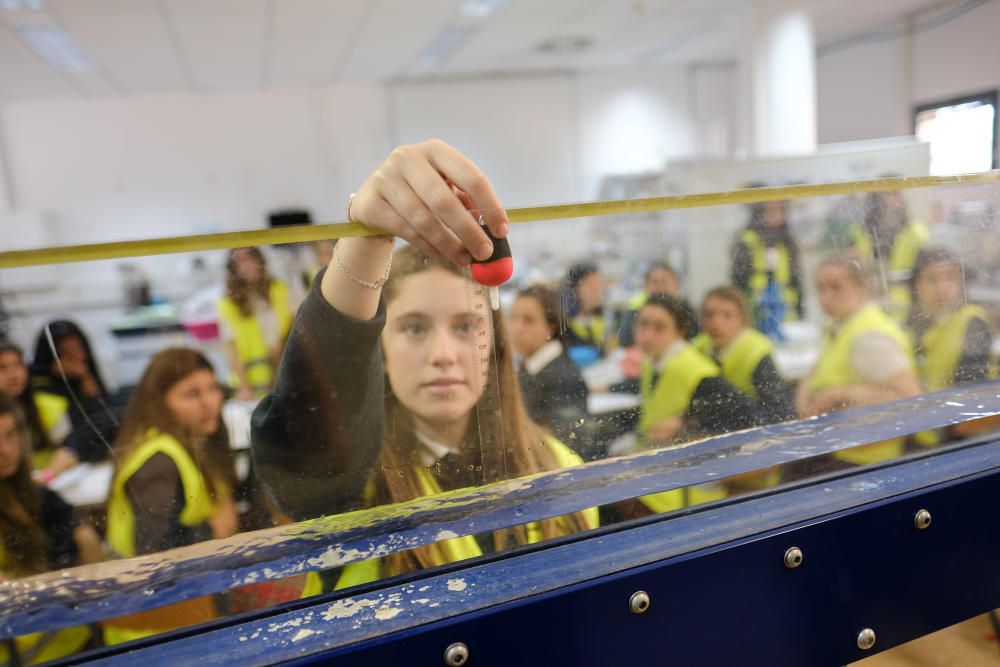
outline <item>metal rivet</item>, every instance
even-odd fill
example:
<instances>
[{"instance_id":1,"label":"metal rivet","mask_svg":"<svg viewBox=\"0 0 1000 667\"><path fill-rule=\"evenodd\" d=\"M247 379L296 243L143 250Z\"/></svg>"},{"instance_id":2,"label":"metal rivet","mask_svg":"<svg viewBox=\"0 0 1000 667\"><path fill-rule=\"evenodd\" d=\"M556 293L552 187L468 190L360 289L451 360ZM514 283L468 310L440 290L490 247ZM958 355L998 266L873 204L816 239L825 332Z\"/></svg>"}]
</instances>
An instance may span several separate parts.
<instances>
[{"instance_id":1,"label":"metal rivet","mask_svg":"<svg viewBox=\"0 0 1000 667\"><path fill-rule=\"evenodd\" d=\"M804 557L803 553L800 548L794 546L787 549L784 555L784 563L787 568L792 569L799 567L802 564Z\"/></svg>"},{"instance_id":2,"label":"metal rivet","mask_svg":"<svg viewBox=\"0 0 1000 667\"><path fill-rule=\"evenodd\" d=\"M860 650L869 650L875 645L876 639L874 629L866 628L859 632L857 639L857 645Z\"/></svg>"},{"instance_id":3,"label":"metal rivet","mask_svg":"<svg viewBox=\"0 0 1000 667\"><path fill-rule=\"evenodd\" d=\"M914 515L914 524L917 529L925 529L930 526L932 519L930 512L925 509L921 509Z\"/></svg>"},{"instance_id":4,"label":"metal rivet","mask_svg":"<svg viewBox=\"0 0 1000 667\"><path fill-rule=\"evenodd\" d=\"M637 591L630 597L629 606L630 611L635 614L640 614L644 613L649 609L650 603L650 596L644 591Z\"/></svg>"},{"instance_id":5,"label":"metal rivet","mask_svg":"<svg viewBox=\"0 0 1000 667\"><path fill-rule=\"evenodd\" d=\"M469 651L466 645L460 642L456 642L448 646L444 654L445 664L449 667L459 667L467 663L469 656Z\"/></svg>"}]
</instances>

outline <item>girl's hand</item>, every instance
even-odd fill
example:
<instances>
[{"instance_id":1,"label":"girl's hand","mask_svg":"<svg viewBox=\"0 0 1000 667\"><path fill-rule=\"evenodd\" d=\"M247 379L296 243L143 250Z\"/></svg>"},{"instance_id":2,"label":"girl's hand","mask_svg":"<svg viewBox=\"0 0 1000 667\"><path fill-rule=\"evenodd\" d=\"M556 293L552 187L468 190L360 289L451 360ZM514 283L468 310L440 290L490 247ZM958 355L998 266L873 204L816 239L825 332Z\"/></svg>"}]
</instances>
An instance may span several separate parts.
<instances>
[{"instance_id":1,"label":"girl's hand","mask_svg":"<svg viewBox=\"0 0 1000 667\"><path fill-rule=\"evenodd\" d=\"M651 425L647 433L648 438L655 443L662 444L667 442L679 433L685 424L680 417L670 417Z\"/></svg>"},{"instance_id":2,"label":"girl's hand","mask_svg":"<svg viewBox=\"0 0 1000 667\"><path fill-rule=\"evenodd\" d=\"M468 265L473 257L485 260L492 252L492 244L478 223L478 215L470 211L482 210L484 220L495 237L506 237L509 226L506 215L488 179L479 168L457 150L440 140L432 140L418 144L398 147L360 187L349 206L349 217L369 227L406 240L426 253L448 259L461 266Z\"/></svg>"}]
</instances>

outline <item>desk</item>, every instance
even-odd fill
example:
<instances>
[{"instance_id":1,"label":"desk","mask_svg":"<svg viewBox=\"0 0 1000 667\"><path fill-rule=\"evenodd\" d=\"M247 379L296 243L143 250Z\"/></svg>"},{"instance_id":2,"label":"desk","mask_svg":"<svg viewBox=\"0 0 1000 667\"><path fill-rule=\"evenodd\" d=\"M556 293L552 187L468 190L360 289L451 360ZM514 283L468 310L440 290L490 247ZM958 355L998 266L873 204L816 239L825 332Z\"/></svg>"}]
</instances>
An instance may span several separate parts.
<instances>
[{"instance_id":1,"label":"desk","mask_svg":"<svg viewBox=\"0 0 1000 667\"><path fill-rule=\"evenodd\" d=\"M82 463L64 472L52 480L49 485L50 489L58 493L64 500L78 508L88 508L101 507L106 503L110 489L113 470L113 464L109 461L94 464Z\"/></svg>"}]
</instances>

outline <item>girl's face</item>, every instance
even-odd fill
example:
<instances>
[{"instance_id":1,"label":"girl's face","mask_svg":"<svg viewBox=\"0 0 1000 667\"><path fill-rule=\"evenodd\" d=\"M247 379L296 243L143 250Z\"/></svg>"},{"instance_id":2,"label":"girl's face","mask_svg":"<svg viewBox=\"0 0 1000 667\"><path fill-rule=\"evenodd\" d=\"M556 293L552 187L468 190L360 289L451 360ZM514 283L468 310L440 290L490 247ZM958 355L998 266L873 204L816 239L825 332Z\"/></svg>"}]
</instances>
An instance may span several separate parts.
<instances>
[{"instance_id":1,"label":"girl's face","mask_svg":"<svg viewBox=\"0 0 1000 667\"><path fill-rule=\"evenodd\" d=\"M0 415L0 479L5 479L14 475L19 468L22 458L22 436L13 414Z\"/></svg>"},{"instance_id":2,"label":"girl's face","mask_svg":"<svg viewBox=\"0 0 1000 667\"><path fill-rule=\"evenodd\" d=\"M821 268L817 274L817 290L821 306L825 313L835 320L841 320L855 312L867 299L867 288L854 282L845 267L834 265L829 265Z\"/></svg>"},{"instance_id":3,"label":"girl's face","mask_svg":"<svg viewBox=\"0 0 1000 667\"><path fill-rule=\"evenodd\" d=\"M218 430L223 400L223 394L214 373L206 369L200 369L191 373L173 385L165 394L165 404L177 424L187 432L200 436L209 436Z\"/></svg>"},{"instance_id":4,"label":"girl's face","mask_svg":"<svg viewBox=\"0 0 1000 667\"><path fill-rule=\"evenodd\" d=\"M263 273L263 268L257 258L247 249L237 249L233 251L233 259L235 267L235 274L245 283L251 285L255 285L262 279Z\"/></svg>"},{"instance_id":5,"label":"girl's face","mask_svg":"<svg viewBox=\"0 0 1000 667\"><path fill-rule=\"evenodd\" d=\"M778 230L786 225L786 217L787 211L785 202L777 201L770 201L763 204L762 218L763 228L770 230Z\"/></svg>"},{"instance_id":6,"label":"girl's face","mask_svg":"<svg viewBox=\"0 0 1000 667\"><path fill-rule=\"evenodd\" d=\"M636 344L645 355L655 358L662 356L669 346L681 338L673 316L666 310L658 305L647 305L641 309L636 321L635 334Z\"/></svg>"},{"instance_id":7,"label":"girl's face","mask_svg":"<svg viewBox=\"0 0 1000 667\"><path fill-rule=\"evenodd\" d=\"M28 377L27 367L21 355L12 350L0 352L0 394L12 400L21 395L27 387Z\"/></svg>"},{"instance_id":8,"label":"girl's face","mask_svg":"<svg viewBox=\"0 0 1000 667\"><path fill-rule=\"evenodd\" d=\"M545 317L542 305L536 298L529 296L520 296L513 303L509 322L512 345L519 354L529 356L535 352L552 339L554 332Z\"/></svg>"},{"instance_id":9,"label":"girl's face","mask_svg":"<svg viewBox=\"0 0 1000 667\"><path fill-rule=\"evenodd\" d=\"M931 315L937 317L951 312L961 302L963 294L963 283L960 266L953 262L931 264L923 268L916 282L916 294L923 308Z\"/></svg>"},{"instance_id":10,"label":"girl's face","mask_svg":"<svg viewBox=\"0 0 1000 667\"><path fill-rule=\"evenodd\" d=\"M736 337L746 326L743 314L738 306L728 299L716 298L708 298L702 306L702 326L711 339L715 348L720 349L724 347Z\"/></svg>"},{"instance_id":11,"label":"girl's face","mask_svg":"<svg viewBox=\"0 0 1000 667\"><path fill-rule=\"evenodd\" d=\"M664 268L657 268L650 271L646 277L645 282L645 290L647 294L656 294L660 293L665 294L674 295L678 292L679 288L676 276L670 271Z\"/></svg>"},{"instance_id":12,"label":"girl's face","mask_svg":"<svg viewBox=\"0 0 1000 667\"><path fill-rule=\"evenodd\" d=\"M584 312L592 312L602 306L604 297L604 283L602 275L599 272L595 271L588 274L580 280L576 287L576 295L581 307Z\"/></svg>"},{"instance_id":13,"label":"girl's face","mask_svg":"<svg viewBox=\"0 0 1000 667\"><path fill-rule=\"evenodd\" d=\"M448 427L468 417L485 390L493 346L490 309L485 289L443 269L435 267L402 279L387 307L387 321L382 336L386 372L394 395L413 416L419 429L426 432Z\"/></svg>"}]
</instances>

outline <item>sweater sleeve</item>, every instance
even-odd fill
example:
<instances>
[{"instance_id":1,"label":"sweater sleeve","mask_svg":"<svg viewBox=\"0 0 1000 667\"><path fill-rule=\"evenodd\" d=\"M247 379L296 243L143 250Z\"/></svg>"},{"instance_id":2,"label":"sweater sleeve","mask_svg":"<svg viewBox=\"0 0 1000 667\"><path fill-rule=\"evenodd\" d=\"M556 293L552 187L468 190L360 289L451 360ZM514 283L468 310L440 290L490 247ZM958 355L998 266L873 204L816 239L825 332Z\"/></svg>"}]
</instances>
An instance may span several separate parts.
<instances>
[{"instance_id":1,"label":"sweater sleeve","mask_svg":"<svg viewBox=\"0 0 1000 667\"><path fill-rule=\"evenodd\" d=\"M752 401L723 378L717 376L706 378L700 382L694 392L685 416L690 420L696 421L698 429L710 434L717 434L749 428L758 425L757 410Z\"/></svg>"},{"instance_id":2,"label":"sweater sleeve","mask_svg":"<svg viewBox=\"0 0 1000 667\"><path fill-rule=\"evenodd\" d=\"M776 423L793 419L797 416L791 387L779 374L771 356L767 355L759 363L752 376L752 382L758 397L758 409L761 422L767 424Z\"/></svg>"},{"instance_id":3,"label":"sweater sleeve","mask_svg":"<svg viewBox=\"0 0 1000 667\"><path fill-rule=\"evenodd\" d=\"M157 552L167 548L171 541L171 533L182 508L177 505L177 490L181 483L178 469L170 457L162 452L152 456L125 484L125 491L134 509L135 525L134 529L135 553L140 555Z\"/></svg>"},{"instance_id":4,"label":"sweater sleeve","mask_svg":"<svg viewBox=\"0 0 1000 667\"><path fill-rule=\"evenodd\" d=\"M296 316L282 357L273 391L259 403L252 417L251 444L254 467L272 500L280 510L298 520L348 511L361 505L364 487L380 451L384 410L384 370L379 337L385 323L385 302L380 302L376 316L370 320L358 320L337 311L325 300L320 290L323 275L321 271Z\"/></svg>"},{"instance_id":5,"label":"sweater sleeve","mask_svg":"<svg viewBox=\"0 0 1000 667\"><path fill-rule=\"evenodd\" d=\"M962 351L953 377L954 385L980 381L987 379L989 367L992 342L992 333L988 324L977 317L970 320L964 337Z\"/></svg>"}]
</instances>

